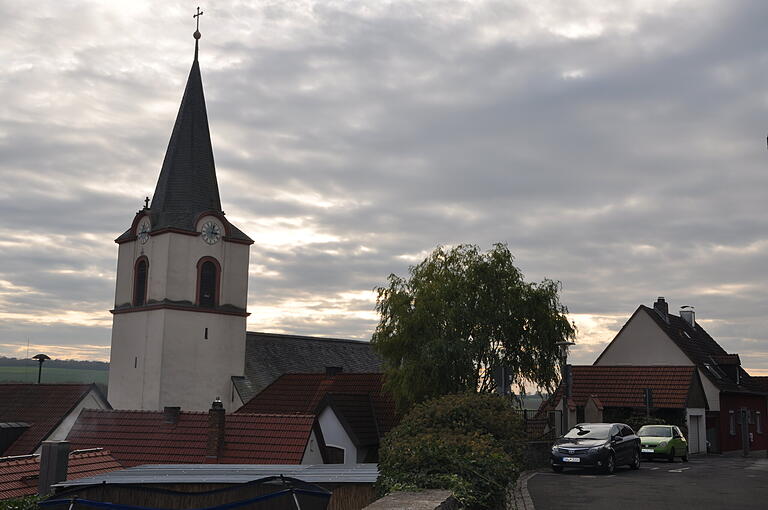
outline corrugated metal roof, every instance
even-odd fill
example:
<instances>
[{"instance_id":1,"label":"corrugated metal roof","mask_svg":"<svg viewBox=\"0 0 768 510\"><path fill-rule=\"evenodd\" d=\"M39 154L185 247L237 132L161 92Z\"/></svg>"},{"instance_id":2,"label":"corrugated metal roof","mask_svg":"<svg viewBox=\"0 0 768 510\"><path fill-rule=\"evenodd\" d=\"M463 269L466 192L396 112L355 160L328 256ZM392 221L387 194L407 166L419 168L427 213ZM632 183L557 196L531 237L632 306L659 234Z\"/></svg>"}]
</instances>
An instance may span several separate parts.
<instances>
[{"instance_id":1,"label":"corrugated metal roof","mask_svg":"<svg viewBox=\"0 0 768 510\"><path fill-rule=\"evenodd\" d=\"M378 479L378 464L332 464L310 465L261 465L176 464L172 465L143 465L87 478L63 482L55 487L69 487L102 484L176 484L180 483L197 484L235 484L244 483L266 477L282 475L295 478L310 483L373 483Z\"/></svg>"}]
</instances>

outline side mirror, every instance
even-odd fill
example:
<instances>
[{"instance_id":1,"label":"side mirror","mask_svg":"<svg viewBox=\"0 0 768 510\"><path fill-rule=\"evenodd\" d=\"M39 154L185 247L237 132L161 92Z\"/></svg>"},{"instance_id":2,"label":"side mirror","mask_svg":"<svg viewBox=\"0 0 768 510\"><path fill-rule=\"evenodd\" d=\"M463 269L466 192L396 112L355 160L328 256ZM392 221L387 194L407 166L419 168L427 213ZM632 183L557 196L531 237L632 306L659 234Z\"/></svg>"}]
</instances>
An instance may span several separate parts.
<instances>
[{"instance_id":1,"label":"side mirror","mask_svg":"<svg viewBox=\"0 0 768 510\"><path fill-rule=\"evenodd\" d=\"M623 441L621 436L617 434L617 435L612 436L611 441L615 443Z\"/></svg>"}]
</instances>

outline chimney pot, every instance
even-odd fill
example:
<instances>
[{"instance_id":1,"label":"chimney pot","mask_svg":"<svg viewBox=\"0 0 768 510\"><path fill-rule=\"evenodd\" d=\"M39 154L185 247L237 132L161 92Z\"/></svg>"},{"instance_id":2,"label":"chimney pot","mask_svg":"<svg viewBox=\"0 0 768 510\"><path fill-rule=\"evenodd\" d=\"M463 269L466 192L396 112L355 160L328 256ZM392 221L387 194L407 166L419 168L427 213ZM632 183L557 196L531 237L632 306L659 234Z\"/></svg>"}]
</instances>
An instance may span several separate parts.
<instances>
[{"instance_id":1,"label":"chimney pot","mask_svg":"<svg viewBox=\"0 0 768 510\"><path fill-rule=\"evenodd\" d=\"M666 298L659 296L653 306L654 310L660 315L665 322L669 322L668 313L668 304L664 299Z\"/></svg>"},{"instance_id":2,"label":"chimney pot","mask_svg":"<svg viewBox=\"0 0 768 510\"><path fill-rule=\"evenodd\" d=\"M180 411L180 407L176 406L164 406L164 419L165 423L173 424L177 424L178 422Z\"/></svg>"},{"instance_id":3,"label":"chimney pot","mask_svg":"<svg viewBox=\"0 0 768 510\"><path fill-rule=\"evenodd\" d=\"M693 306L686 305L686 306L681 307L680 312L680 317L686 321L692 328L695 328L695 310Z\"/></svg>"}]
</instances>

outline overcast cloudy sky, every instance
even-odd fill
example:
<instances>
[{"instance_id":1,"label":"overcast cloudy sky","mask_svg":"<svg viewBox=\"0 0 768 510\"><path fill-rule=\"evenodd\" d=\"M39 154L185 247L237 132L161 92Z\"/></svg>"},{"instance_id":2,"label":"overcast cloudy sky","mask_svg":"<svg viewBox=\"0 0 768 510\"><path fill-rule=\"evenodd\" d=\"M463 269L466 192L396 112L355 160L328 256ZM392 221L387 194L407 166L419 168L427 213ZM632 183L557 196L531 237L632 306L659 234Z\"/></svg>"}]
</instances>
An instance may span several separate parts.
<instances>
[{"instance_id":1,"label":"overcast cloudy sky","mask_svg":"<svg viewBox=\"0 0 768 510\"><path fill-rule=\"evenodd\" d=\"M699 322L730 352L739 352L747 370L768 375L768 152L765 145L768 128L768 2L756 1L399 1L216 1L202 6L201 63L222 199L228 218L257 241L251 248L249 329L368 339L375 325L373 288L393 272L402 275L437 245L508 243L528 280L560 279L563 298L580 330L573 362L590 364L637 306L663 294L675 312L683 305L695 305ZM28 348L57 357L108 359L117 245L113 243L154 188L193 54L194 2L15 1L0 0L0 354L23 356Z\"/></svg>"}]
</instances>

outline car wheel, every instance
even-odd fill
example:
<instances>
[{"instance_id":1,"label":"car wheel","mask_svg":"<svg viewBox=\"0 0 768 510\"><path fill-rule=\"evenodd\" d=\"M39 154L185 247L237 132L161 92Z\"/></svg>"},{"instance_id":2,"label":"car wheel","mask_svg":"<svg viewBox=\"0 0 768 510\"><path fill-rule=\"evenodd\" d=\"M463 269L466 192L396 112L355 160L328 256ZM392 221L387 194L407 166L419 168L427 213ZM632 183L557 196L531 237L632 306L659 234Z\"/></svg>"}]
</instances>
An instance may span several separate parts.
<instances>
[{"instance_id":1,"label":"car wheel","mask_svg":"<svg viewBox=\"0 0 768 510\"><path fill-rule=\"evenodd\" d=\"M563 466L560 466L552 465L552 470L557 473L561 473L563 470Z\"/></svg>"},{"instance_id":2,"label":"car wheel","mask_svg":"<svg viewBox=\"0 0 768 510\"><path fill-rule=\"evenodd\" d=\"M605 474L610 475L614 473L615 469L615 458L613 454L614 453L610 453L606 461L604 472Z\"/></svg>"},{"instance_id":3,"label":"car wheel","mask_svg":"<svg viewBox=\"0 0 768 510\"><path fill-rule=\"evenodd\" d=\"M675 452L674 448L672 448L670 453L667 459L668 461L668 462L672 463L674 462Z\"/></svg>"},{"instance_id":4,"label":"car wheel","mask_svg":"<svg viewBox=\"0 0 768 510\"><path fill-rule=\"evenodd\" d=\"M688 452L687 447L684 454L682 457L682 461L684 462L688 462Z\"/></svg>"},{"instance_id":5,"label":"car wheel","mask_svg":"<svg viewBox=\"0 0 768 510\"><path fill-rule=\"evenodd\" d=\"M635 449L633 456L633 462L629 465L631 469L636 470L640 469L640 453L636 450Z\"/></svg>"}]
</instances>

